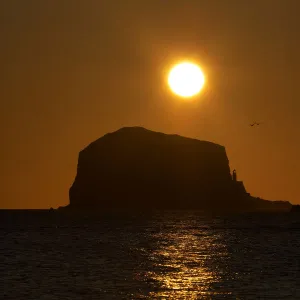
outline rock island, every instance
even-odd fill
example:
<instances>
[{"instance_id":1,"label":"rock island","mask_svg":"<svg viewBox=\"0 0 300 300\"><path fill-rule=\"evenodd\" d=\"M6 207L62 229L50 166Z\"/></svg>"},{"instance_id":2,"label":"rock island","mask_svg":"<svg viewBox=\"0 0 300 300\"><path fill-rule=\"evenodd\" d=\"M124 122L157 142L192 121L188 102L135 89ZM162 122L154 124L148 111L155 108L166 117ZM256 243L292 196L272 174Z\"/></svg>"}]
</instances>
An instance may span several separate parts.
<instances>
[{"instance_id":1,"label":"rock island","mask_svg":"<svg viewBox=\"0 0 300 300\"><path fill-rule=\"evenodd\" d=\"M140 210L163 209L198 209L210 211L289 211L293 205L286 201L269 201L254 197L246 191L243 182L238 180L236 169L231 173L225 147L214 143L180 136L156 132L140 127L126 127L107 134L93 142L79 153L76 177L69 191L69 204L66 208L73 210L89 210L94 211L135 209Z\"/></svg>"}]
</instances>

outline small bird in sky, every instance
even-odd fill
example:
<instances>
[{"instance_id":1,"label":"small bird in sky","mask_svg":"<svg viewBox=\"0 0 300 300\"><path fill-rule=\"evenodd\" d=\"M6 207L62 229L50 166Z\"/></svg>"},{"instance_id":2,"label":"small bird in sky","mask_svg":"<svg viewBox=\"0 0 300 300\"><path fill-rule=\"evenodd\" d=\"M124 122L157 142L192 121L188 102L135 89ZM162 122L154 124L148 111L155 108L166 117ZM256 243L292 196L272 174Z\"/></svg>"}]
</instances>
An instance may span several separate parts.
<instances>
[{"instance_id":1,"label":"small bird in sky","mask_svg":"<svg viewBox=\"0 0 300 300\"><path fill-rule=\"evenodd\" d=\"M255 122L249 125L252 127L256 125L258 126L259 125L263 123L260 122Z\"/></svg>"}]
</instances>

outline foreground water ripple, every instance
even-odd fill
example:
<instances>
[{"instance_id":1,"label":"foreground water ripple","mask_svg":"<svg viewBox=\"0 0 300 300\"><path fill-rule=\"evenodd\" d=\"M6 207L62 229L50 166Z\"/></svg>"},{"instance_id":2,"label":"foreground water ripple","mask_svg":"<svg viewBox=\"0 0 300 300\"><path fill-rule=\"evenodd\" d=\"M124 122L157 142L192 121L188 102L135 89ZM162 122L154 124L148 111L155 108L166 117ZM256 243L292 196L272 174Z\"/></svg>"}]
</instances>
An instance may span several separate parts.
<instances>
[{"instance_id":1,"label":"foreground water ripple","mask_svg":"<svg viewBox=\"0 0 300 300\"><path fill-rule=\"evenodd\" d=\"M21 212L1 211L0 232L2 239L0 247L0 287L5 299L300 299L300 217L288 214L257 214L222 216L206 216L198 212L160 212L144 215L109 215L90 218L66 217L41 211L34 212L26 211Z\"/></svg>"}]
</instances>

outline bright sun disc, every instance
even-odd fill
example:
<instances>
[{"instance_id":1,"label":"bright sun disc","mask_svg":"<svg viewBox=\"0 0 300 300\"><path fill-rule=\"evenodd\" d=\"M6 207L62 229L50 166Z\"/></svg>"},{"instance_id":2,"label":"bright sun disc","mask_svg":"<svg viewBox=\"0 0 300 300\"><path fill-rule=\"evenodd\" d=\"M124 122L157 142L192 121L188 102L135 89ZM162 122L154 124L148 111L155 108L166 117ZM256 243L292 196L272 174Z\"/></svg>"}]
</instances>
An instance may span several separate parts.
<instances>
[{"instance_id":1,"label":"bright sun disc","mask_svg":"<svg viewBox=\"0 0 300 300\"><path fill-rule=\"evenodd\" d=\"M168 83L172 91L176 94L182 97L192 97L200 92L204 84L205 80L204 75L200 68L195 64L187 62L184 62L179 64L172 68L169 74L168 79Z\"/></svg>"}]
</instances>

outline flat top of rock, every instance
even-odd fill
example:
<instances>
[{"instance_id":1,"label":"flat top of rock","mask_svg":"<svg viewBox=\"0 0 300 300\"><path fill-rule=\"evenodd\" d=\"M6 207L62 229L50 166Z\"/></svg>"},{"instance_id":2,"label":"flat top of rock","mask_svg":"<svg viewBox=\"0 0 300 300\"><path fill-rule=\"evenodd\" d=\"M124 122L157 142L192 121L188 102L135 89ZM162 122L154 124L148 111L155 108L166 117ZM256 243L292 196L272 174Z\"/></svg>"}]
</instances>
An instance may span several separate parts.
<instances>
[{"instance_id":1,"label":"flat top of rock","mask_svg":"<svg viewBox=\"0 0 300 300\"><path fill-rule=\"evenodd\" d=\"M167 134L150 130L145 128L136 126L137 127L124 127L114 132L106 134L100 138L89 144L84 150L99 146L103 143L114 140L126 140L130 139L131 140L157 142L175 142L189 144L195 144L199 145L200 144L206 147L214 148L218 148L223 151L225 148L224 146L211 142L185 137L175 134Z\"/></svg>"}]
</instances>

